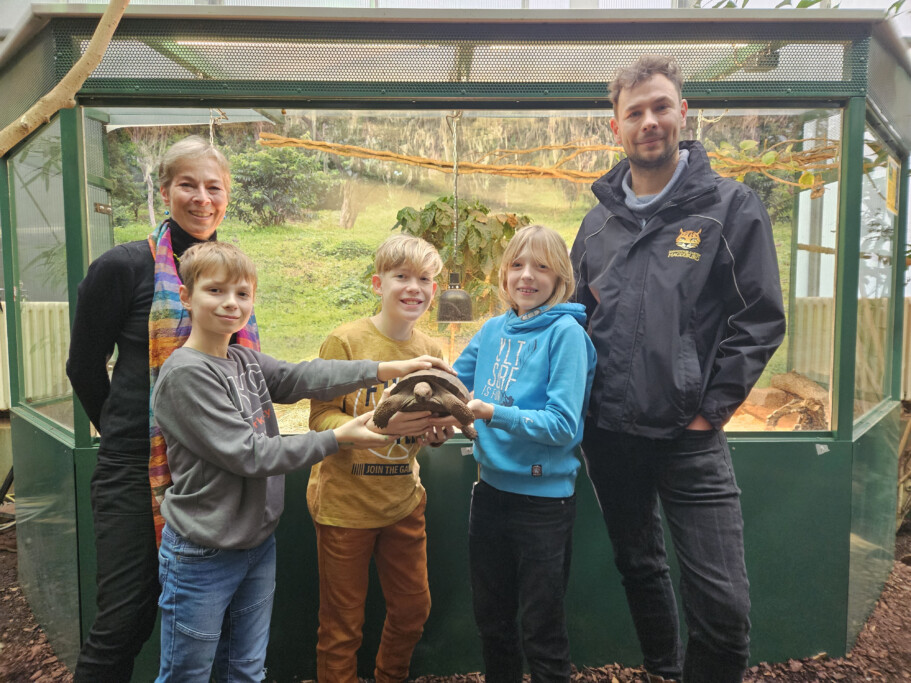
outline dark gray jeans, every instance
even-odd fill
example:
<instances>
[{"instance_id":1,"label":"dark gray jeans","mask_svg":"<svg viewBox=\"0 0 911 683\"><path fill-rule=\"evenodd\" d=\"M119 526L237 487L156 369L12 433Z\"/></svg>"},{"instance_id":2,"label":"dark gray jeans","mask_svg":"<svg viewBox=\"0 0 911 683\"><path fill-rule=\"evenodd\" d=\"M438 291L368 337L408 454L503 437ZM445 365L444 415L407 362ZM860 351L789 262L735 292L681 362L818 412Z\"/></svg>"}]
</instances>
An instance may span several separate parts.
<instances>
[{"instance_id":1,"label":"dark gray jeans","mask_svg":"<svg viewBox=\"0 0 911 683\"><path fill-rule=\"evenodd\" d=\"M153 631L157 615L157 602L160 588L148 469L149 450L135 453L119 453L100 449L92 479L91 490L97 563L97 615L77 660L74 680L78 683L128 683L132 676L134 660Z\"/></svg>"},{"instance_id":2,"label":"dark gray jeans","mask_svg":"<svg viewBox=\"0 0 911 683\"><path fill-rule=\"evenodd\" d=\"M749 654L749 585L745 569L740 491L736 484L725 434L719 431L688 431L674 440L657 440L606 431L587 423L583 443L584 457L607 527L648 672L688 683L725 683L742 681ZM680 591L689 637L682 669L677 607L670 577L658 504L660 499L680 567Z\"/></svg>"},{"instance_id":3,"label":"dark gray jeans","mask_svg":"<svg viewBox=\"0 0 911 683\"><path fill-rule=\"evenodd\" d=\"M523 676L523 654L529 665L532 683L568 683L572 674L564 605L572 552L572 533L575 516L575 496L564 498L550 498L511 493L497 489L482 480L473 485L469 527L469 555L475 619L481 636L487 683L521 683Z\"/></svg>"}]
</instances>

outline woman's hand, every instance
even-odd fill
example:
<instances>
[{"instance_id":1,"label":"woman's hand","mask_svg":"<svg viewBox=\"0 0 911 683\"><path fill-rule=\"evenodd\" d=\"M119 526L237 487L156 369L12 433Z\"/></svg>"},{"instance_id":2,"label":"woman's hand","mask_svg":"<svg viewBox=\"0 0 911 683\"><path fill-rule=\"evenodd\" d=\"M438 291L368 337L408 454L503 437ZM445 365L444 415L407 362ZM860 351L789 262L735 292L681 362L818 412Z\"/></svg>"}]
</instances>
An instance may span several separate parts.
<instances>
[{"instance_id":1,"label":"woman's hand","mask_svg":"<svg viewBox=\"0 0 911 683\"><path fill-rule=\"evenodd\" d=\"M424 355L413 359L400 361L392 361L380 362L377 374L377 378L381 381L386 381L409 374L416 371L434 368L448 372L452 374L456 374L454 370L446 363L441 359L428 355Z\"/></svg>"},{"instance_id":2,"label":"woman's hand","mask_svg":"<svg viewBox=\"0 0 911 683\"><path fill-rule=\"evenodd\" d=\"M400 435L396 434L383 434L377 433L376 428L372 421L373 412L371 411L355 418L340 427L333 430L340 449L351 448L376 448L388 445L397 439Z\"/></svg>"}]
</instances>

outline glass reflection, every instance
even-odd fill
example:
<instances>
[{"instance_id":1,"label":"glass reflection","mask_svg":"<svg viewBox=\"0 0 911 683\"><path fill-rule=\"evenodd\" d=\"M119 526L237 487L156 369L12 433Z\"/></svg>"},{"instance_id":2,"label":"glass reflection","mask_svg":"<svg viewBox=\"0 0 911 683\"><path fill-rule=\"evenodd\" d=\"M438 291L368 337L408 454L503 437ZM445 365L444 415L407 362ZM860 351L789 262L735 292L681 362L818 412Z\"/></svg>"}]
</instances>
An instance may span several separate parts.
<instances>
[{"instance_id":1,"label":"glass reflection","mask_svg":"<svg viewBox=\"0 0 911 683\"><path fill-rule=\"evenodd\" d=\"M865 130L862 189L858 306L854 416L860 417L889 395L891 351L892 308L890 304L893 288L893 242L898 220L898 198L900 163L869 126Z\"/></svg>"},{"instance_id":2,"label":"glass reflection","mask_svg":"<svg viewBox=\"0 0 911 683\"><path fill-rule=\"evenodd\" d=\"M20 279L16 298L21 322L20 353L22 360L21 402L72 430L73 418L72 391L65 373L70 330L68 309L63 199L62 162L59 121L54 121L11 157L9 164L12 199L12 220L18 246L18 269Z\"/></svg>"}]
</instances>

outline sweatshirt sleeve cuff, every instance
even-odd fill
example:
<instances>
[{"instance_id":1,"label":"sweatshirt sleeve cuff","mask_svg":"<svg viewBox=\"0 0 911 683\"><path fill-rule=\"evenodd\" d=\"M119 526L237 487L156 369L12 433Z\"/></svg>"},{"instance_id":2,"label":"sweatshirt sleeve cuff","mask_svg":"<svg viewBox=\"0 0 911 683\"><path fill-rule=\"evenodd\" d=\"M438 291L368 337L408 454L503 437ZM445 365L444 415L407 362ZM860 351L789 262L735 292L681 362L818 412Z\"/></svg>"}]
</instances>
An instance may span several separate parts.
<instances>
[{"instance_id":1,"label":"sweatshirt sleeve cuff","mask_svg":"<svg viewBox=\"0 0 911 683\"><path fill-rule=\"evenodd\" d=\"M372 376L376 383L383 381L378 378L379 365L381 363L378 361L365 361L363 362L373 363Z\"/></svg>"},{"instance_id":2,"label":"sweatshirt sleeve cuff","mask_svg":"<svg viewBox=\"0 0 911 683\"><path fill-rule=\"evenodd\" d=\"M329 430L317 432L312 430L310 433L315 435L317 443L317 450L324 458L339 451L340 449L334 430Z\"/></svg>"},{"instance_id":3,"label":"sweatshirt sleeve cuff","mask_svg":"<svg viewBox=\"0 0 911 683\"><path fill-rule=\"evenodd\" d=\"M509 431L514 427L518 410L517 408L498 405L494 405L494 412L491 419L484 421L491 427Z\"/></svg>"}]
</instances>

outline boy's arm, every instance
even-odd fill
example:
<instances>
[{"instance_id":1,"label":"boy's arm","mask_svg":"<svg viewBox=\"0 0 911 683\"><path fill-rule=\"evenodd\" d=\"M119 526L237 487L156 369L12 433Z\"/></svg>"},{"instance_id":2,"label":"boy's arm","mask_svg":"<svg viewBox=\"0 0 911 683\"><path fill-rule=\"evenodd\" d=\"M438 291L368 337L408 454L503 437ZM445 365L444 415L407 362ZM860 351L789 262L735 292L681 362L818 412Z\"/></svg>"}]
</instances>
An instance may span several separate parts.
<instances>
[{"instance_id":1,"label":"boy's arm","mask_svg":"<svg viewBox=\"0 0 911 683\"><path fill-rule=\"evenodd\" d=\"M214 371L202 363L175 368L159 381L154 396L155 417L166 439L170 458L175 461L183 455L200 459L240 476L254 478L283 474L315 464L340 449L335 433L331 431L271 437L257 432L243 417L232 401L227 388Z\"/></svg>"},{"instance_id":2,"label":"boy's arm","mask_svg":"<svg viewBox=\"0 0 911 683\"><path fill-rule=\"evenodd\" d=\"M277 360L264 354L259 354L259 361L265 377L272 401L276 403L294 403L305 398L317 399L327 401L364 387L368 387L377 383L380 363L370 360L327 360L322 358L294 363Z\"/></svg>"},{"instance_id":3,"label":"boy's arm","mask_svg":"<svg viewBox=\"0 0 911 683\"><path fill-rule=\"evenodd\" d=\"M594 352L581 325L573 325L562 329L553 336L548 350L551 359L548 383L543 389L546 393L545 408L538 410L522 409L517 406L506 406L487 403L482 400L475 399L468 403L478 419L487 419L490 427L500 429L529 440L544 444L558 446L571 443L576 436L584 416L591 376L594 366Z\"/></svg>"}]
</instances>

